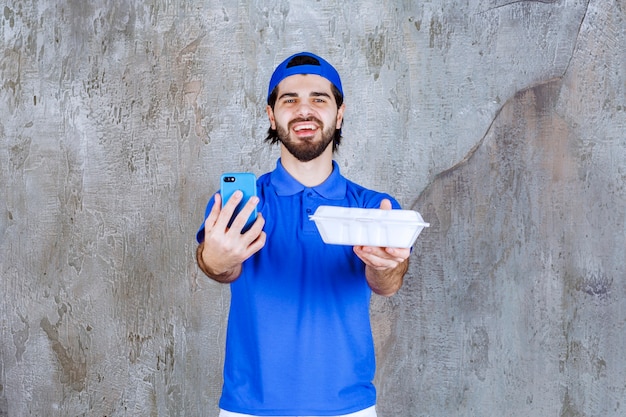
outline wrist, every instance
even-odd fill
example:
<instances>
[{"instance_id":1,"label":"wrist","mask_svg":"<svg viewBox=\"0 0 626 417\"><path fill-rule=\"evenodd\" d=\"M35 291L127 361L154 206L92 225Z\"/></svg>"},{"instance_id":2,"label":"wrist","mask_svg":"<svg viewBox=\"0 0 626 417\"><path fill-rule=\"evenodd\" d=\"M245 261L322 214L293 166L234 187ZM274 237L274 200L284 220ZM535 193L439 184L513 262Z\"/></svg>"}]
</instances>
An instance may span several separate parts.
<instances>
[{"instance_id":1,"label":"wrist","mask_svg":"<svg viewBox=\"0 0 626 417\"><path fill-rule=\"evenodd\" d=\"M197 264L202 272L210 278L216 281L223 283L228 283L234 281L240 275L241 269L241 265L230 268L217 268L210 265L210 262L206 262L203 255L204 251L203 252L204 241L198 247L196 253Z\"/></svg>"}]
</instances>

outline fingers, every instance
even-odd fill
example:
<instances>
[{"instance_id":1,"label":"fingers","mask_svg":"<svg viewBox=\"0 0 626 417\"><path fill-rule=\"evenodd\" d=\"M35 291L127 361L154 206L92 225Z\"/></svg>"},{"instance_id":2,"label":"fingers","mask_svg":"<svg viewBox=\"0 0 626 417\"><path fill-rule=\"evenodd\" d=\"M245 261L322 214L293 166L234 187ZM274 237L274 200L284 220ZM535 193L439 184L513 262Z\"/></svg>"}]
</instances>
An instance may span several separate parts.
<instances>
[{"instance_id":1,"label":"fingers","mask_svg":"<svg viewBox=\"0 0 626 417\"><path fill-rule=\"evenodd\" d=\"M241 233L241 232L245 227L248 221L259 201L259 198L255 196L252 196L241 209L239 213L235 217L230 227L229 231ZM238 198L238 201L241 201L241 198ZM223 208L226 209L226 206Z\"/></svg>"},{"instance_id":2,"label":"fingers","mask_svg":"<svg viewBox=\"0 0 626 417\"><path fill-rule=\"evenodd\" d=\"M404 262L410 256L411 252L410 248L385 248L385 252L393 259L399 263Z\"/></svg>"},{"instance_id":3,"label":"fingers","mask_svg":"<svg viewBox=\"0 0 626 417\"><path fill-rule=\"evenodd\" d=\"M394 268L399 264L405 261L410 255L410 249L406 248L381 248L366 246L355 246L353 249L355 253L365 264L377 269L390 269Z\"/></svg>"},{"instance_id":4,"label":"fingers","mask_svg":"<svg viewBox=\"0 0 626 417\"><path fill-rule=\"evenodd\" d=\"M381 200L380 209L387 210L391 210L392 208L392 204L390 200L388 199L384 199L382 201Z\"/></svg>"},{"instance_id":5,"label":"fingers","mask_svg":"<svg viewBox=\"0 0 626 417\"><path fill-rule=\"evenodd\" d=\"M251 228L246 234L246 235L250 234L252 236L256 236L256 238L249 244L248 249L248 253L246 257L246 258L252 255L257 252L264 247L266 240L266 233L262 231L257 235L253 234Z\"/></svg>"},{"instance_id":6,"label":"fingers","mask_svg":"<svg viewBox=\"0 0 626 417\"><path fill-rule=\"evenodd\" d=\"M243 193L237 190L222 207L222 197L219 193L215 195L213 205L205 222L204 242L199 247L199 264L204 272L209 276L221 282L228 280L235 279L241 271L241 266L244 261L264 247L266 240L266 234L262 230L265 224L263 216L259 213L255 221L248 231L242 234L241 232L251 214L260 200L254 196L246 203L229 228L228 224L233 214L243 198Z\"/></svg>"},{"instance_id":7,"label":"fingers","mask_svg":"<svg viewBox=\"0 0 626 417\"><path fill-rule=\"evenodd\" d=\"M265 224L265 220L261 213L258 213L255 221L250 228L245 234L249 233L251 237L252 236L253 236L257 237L262 231Z\"/></svg>"},{"instance_id":8,"label":"fingers","mask_svg":"<svg viewBox=\"0 0 626 417\"><path fill-rule=\"evenodd\" d=\"M224 235L231 234L241 234L242 231L258 203L260 198L254 196L249 199L234 219L229 228L230 220L243 197L243 193L239 190L234 192L231 198L221 207L222 203L220 194L215 194L214 199L214 203L208 216L205 222L205 235L209 233L219 233ZM259 212L256 219L248 231L244 234L248 234L247 243L249 244L259 237L265 223L264 219Z\"/></svg>"},{"instance_id":9,"label":"fingers","mask_svg":"<svg viewBox=\"0 0 626 417\"><path fill-rule=\"evenodd\" d=\"M221 230L226 231L232 217L240 203L243 197L243 193L237 189L232 195L222 206L222 197L219 193L215 194L213 206L205 222L205 231L215 227ZM230 228L239 232L244 228L247 221L259 201L258 197L251 197L239 214L234 218Z\"/></svg>"},{"instance_id":10,"label":"fingers","mask_svg":"<svg viewBox=\"0 0 626 417\"><path fill-rule=\"evenodd\" d=\"M236 190L232 195L226 202L222 202L223 207L221 208L221 212L219 217L217 226L219 226L221 230L225 230L228 226L233 215L243 197L243 193L239 190Z\"/></svg>"},{"instance_id":11,"label":"fingers","mask_svg":"<svg viewBox=\"0 0 626 417\"><path fill-rule=\"evenodd\" d=\"M255 221L247 231L243 233L236 227L231 227L227 233L234 235L244 243L251 255L259 250L265 245L266 235L262 230L265 224L265 220L259 212Z\"/></svg>"},{"instance_id":12,"label":"fingers","mask_svg":"<svg viewBox=\"0 0 626 417\"><path fill-rule=\"evenodd\" d=\"M222 208L222 197L218 192L214 196L214 203L210 212L205 221L205 230L210 230L216 227L222 230L226 230L229 222L236 208L243 197L243 193L240 191L236 191L228 201L227 201Z\"/></svg>"},{"instance_id":13,"label":"fingers","mask_svg":"<svg viewBox=\"0 0 626 417\"><path fill-rule=\"evenodd\" d=\"M214 194L214 203L211 210L204 223L205 230L211 229L213 227L217 220L221 210L221 196L218 194Z\"/></svg>"}]
</instances>

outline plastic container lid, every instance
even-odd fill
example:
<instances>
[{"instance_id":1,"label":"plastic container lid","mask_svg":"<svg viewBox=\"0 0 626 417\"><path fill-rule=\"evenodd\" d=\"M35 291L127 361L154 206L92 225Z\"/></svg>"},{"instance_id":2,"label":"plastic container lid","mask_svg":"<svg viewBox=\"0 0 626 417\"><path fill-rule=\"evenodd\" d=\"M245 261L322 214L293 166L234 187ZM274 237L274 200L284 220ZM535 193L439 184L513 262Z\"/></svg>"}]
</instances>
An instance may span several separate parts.
<instances>
[{"instance_id":1,"label":"plastic container lid","mask_svg":"<svg viewBox=\"0 0 626 417\"><path fill-rule=\"evenodd\" d=\"M328 244L407 248L411 247L424 227L430 227L429 223L425 223L420 213L410 210L389 210L324 206L319 206L313 215L309 216L315 223L324 242Z\"/></svg>"}]
</instances>

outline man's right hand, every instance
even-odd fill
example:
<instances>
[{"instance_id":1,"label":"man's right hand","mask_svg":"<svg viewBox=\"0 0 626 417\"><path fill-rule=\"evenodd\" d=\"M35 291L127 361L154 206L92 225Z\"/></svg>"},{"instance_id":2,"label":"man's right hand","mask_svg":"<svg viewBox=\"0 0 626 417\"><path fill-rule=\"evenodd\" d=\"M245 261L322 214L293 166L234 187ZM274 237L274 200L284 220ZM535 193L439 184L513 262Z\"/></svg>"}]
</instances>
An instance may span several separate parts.
<instances>
[{"instance_id":1,"label":"man's right hand","mask_svg":"<svg viewBox=\"0 0 626 417\"><path fill-rule=\"evenodd\" d=\"M241 233L243 227L259 201L258 197L251 197L228 229L228 224L237 206L243 197L242 191L236 191L222 209L220 194L215 194L213 206L204 224L204 241L199 245L196 253L198 265L205 274L218 282L227 283L231 282L238 278L241 273L243 262L264 247L266 238L263 228L265 221L260 213L252 226L245 233Z\"/></svg>"}]
</instances>

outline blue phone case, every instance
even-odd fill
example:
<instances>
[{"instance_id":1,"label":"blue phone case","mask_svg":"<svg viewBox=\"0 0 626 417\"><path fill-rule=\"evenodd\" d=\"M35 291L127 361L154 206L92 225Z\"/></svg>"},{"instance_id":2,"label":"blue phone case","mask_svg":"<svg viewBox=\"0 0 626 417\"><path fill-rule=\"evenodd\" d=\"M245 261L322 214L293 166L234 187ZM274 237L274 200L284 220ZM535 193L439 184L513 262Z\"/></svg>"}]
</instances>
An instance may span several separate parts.
<instances>
[{"instance_id":1,"label":"blue phone case","mask_svg":"<svg viewBox=\"0 0 626 417\"><path fill-rule=\"evenodd\" d=\"M229 222L228 227L230 227L234 219L246 203L252 196L256 196L256 178L254 174L245 172L233 172L222 174L220 182L220 193L222 197L222 207L224 206L236 190L241 190L243 194L243 198L237 207L232 217ZM255 207L242 230L242 233L249 229L257 218L257 211Z\"/></svg>"}]
</instances>

